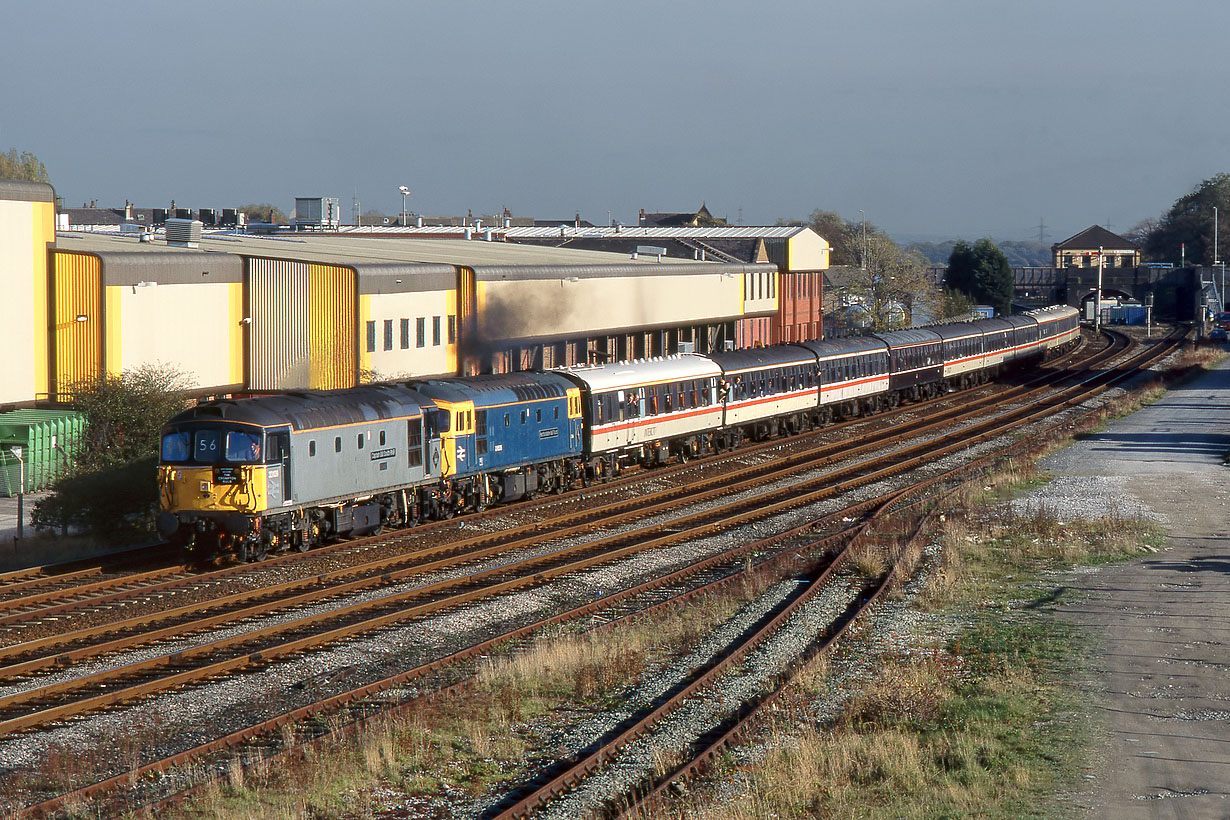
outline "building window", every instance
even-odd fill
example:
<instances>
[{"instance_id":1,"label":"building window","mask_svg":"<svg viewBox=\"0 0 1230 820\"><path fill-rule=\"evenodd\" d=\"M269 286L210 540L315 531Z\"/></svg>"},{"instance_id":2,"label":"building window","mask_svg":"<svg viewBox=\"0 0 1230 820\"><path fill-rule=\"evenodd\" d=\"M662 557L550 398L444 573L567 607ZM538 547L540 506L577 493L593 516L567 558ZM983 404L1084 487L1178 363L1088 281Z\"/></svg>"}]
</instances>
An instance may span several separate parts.
<instances>
[{"instance_id":1,"label":"building window","mask_svg":"<svg viewBox=\"0 0 1230 820\"><path fill-rule=\"evenodd\" d=\"M393 319L388 319L384 320L383 331L383 348L385 351L389 351L393 349Z\"/></svg>"},{"instance_id":2,"label":"building window","mask_svg":"<svg viewBox=\"0 0 1230 820\"><path fill-rule=\"evenodd\" d=\"M449 344L456 344L457 317L454 315L448 315L448 334L447 339Z\"/></svg>"},{"instance_id":3,"label":"building window","mask_svg":"<svg viewBox=\"0 0 1230 820\"><path fill-rule=\"evenodd\" d=\"M432 335L433 339L433 346L439 346L441 343L441 316L434 316L433 319Z\"/></svg>"},{"instance_id":4,"label":"building window","mask_svg":"<svg viewBox=\"0 0 1230 820\"><path fill-rule=\"evenodd\" d=\"M400 349L409 349L409 318L402 318L400 321Z\"/></svg>"},{"instance_id":5,"label":"building window","mask_svg":"<svg viewBox=\"0 0 1230 820\"><path fill-rule=\"evenodd\" d=\"M420 317L416 319L416 347L421 348L425 346L425 317Z\"/></svg>"},{"instance_id":6,"label":"building window","mask_svg":"<svg viewBox=\"0 0 1230 820\"><path fill-rule=\"evenodd\" d=\"M366 349L368 353L375 352L376 346L376 325L375 321L368 321L366 324Z\"/></svg>"}]
</instances>

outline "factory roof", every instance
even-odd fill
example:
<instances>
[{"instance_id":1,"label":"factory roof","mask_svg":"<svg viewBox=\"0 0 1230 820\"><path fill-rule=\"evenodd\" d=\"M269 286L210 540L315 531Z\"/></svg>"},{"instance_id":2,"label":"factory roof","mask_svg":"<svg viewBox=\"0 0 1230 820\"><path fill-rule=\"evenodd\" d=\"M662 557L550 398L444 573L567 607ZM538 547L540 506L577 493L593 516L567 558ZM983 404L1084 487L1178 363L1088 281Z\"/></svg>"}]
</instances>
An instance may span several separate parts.
<instances>
[{"instance_id":1,"label":"factory roof","mask_svg":"<svg viewBox=\"0 0 1230 820\"><path fill-rule=\"evenodd\" d=\"M469 265L510 265L519 266L570 265L653 264L653 259L630 260L628 254L555 248L478 239L424 239L316 233L281 234L264 236L229 232L203 232L198 247L194 249L168 245L159 234L150 242L139 242L137 233L72 231L60 231L56 238L56 249L92 253L135 251L195 253L210 252L317 262L326 264L355 265L378 263L435 263Z\"/></svg>"},{"instance_id":2,"label":"factory roof","mask_svg":"<svg viewBox=\"0 0 1230 820\"><path fill-rule=\"evenodd\" d=\"M573 238L582 237L605 238L675 238L704 240L709 239L755 239L788 238L810 229L804 226L731 226L707 227L627 226L576 228L569 226L553 227L513 227L503 231L509 240L560 237Z\"/></svg>"}]
</instances>

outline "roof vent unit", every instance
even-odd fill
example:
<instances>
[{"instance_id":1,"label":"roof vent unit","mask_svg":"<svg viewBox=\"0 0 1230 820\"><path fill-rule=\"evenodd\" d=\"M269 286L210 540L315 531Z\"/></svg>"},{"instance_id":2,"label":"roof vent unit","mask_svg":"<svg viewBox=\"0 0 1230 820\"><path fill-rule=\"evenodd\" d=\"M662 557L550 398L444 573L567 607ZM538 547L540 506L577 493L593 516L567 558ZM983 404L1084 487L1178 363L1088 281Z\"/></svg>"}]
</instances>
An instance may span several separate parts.
<instances>
[{"instance_id":1,"label":"roof vent unit","mask_svg":"<svg viewBox=\"0 0 1230 820\"><path fill-rule=\"evenodd\" d=\"M181 219L191 219L191 210L186 208L176 208L174 218Z\"/></svg>"},{"instance_id":2,"label":"roof vent unit","mask_svg":"<svg viewBox=\"0 0 1230 820\"><path fill-rule=\"evenodd\" d=\"M198 218L202 225L209 226L213 226L217 224L216 214L216 210L211 208L202 208L198 210Z\"/></svg>"},{"instance_id":3,"label":"roof vent unit","mask_svg":"<svg viewBox=\"0 0 1230 820\"><path fill-rule=\"evenodd\" d=\"M335 230L340 226L341 211L339 198L334 197L295 197L295 214L293 222L297 230L308 228L315 230L323 229Z\"/></svg>"},{"instance_id":4,"label":"roof vent unit","mask_svg":"<svg viewBox=\"0 0 1230 820\"><path fill-rule=\"evenodd\" d=\"M690 341L685 342L681 340L677 345L676 353L680 355L685 354L691 354L695 353L695 343Z\"/></svg>"},{"instance_id":5,"label":"roof vent unit","mask_svg":"<svg viewBox=\"0 0 1230 820\"><path fill-rule=\"evenodd\" d=\"M168 217L168 210L163 208L152 208L152 222L159 225L164 224Z\"/></svg>"},{"instance_id":6,"label":"roof vent unit","mask_svg":"<svg viewBox=\"0 0 1230 820\"><path fill-rule=\"evenodd\" d=\"M166 241L168 245L192 248L198 248L201 239L202 223L196 220L175 218L166 220Z\"/></svg>"},{"instance_id":7,"label":"roof vent unit","mask_svg":"<svg viewBox=\"0 0 1230 820\"><path fill-rule=\"evenodd\" d=\"M238 222L238 214L237 209L225 208L222 210L221 225L226 226L235 226Z\"/></svg>"}]
</instances>

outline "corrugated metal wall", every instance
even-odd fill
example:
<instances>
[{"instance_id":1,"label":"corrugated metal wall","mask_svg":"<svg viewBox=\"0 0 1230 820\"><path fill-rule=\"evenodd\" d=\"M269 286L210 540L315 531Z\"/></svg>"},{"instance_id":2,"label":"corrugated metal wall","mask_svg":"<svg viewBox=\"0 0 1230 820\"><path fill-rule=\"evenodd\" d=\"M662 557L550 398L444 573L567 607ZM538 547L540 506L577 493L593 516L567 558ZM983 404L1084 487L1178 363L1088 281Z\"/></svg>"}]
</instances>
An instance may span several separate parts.
<instances>
[{"instance_id":1,"label":"corrugated metal wall","mask_svg":"<svg viewBox=\"0 0 1230 820\"><path fill-rule=\"evenodd\" d=\"M249 356L250 387L254 390L278 390L308 387L310 383L310 347L308 314L310 282L307 263L270 259L249 259L248 264L250 315L252 319L251 345Z\"/></svg>"},{"instance_id":2,"label":"corrugated metal wall","mask_svg":"<svg viewBox=\"0 0 1230 820\"><path fill-rule=\"evenodd\" d=\"M312 264L309 269L309 335L311 355L310 376L312 388L331 389L355 386L357 378L357 335L356 274L351 268Z\"/></svg>"},{"instance_id":3,"label":"corrugated metal wall","mask_svg":"<svg viewBox=\"0 0 1230 820\"><path fill-rule=\"evenodd\" d=\"M102 345L105 319L101 296L101 262L96 256L57 252L55 256L52 333L55 360L53 367L54 384L52 390L57 400L71 399L71 386L84 379L96 377L102 373Z\"/></svg>"},{"instance_id":4,"label":"corrugated metal wall","mask_svg":"<svg viewBox=\"0 0 1230 820\"><path fill-rule=\"evenodd\" d=\"M330 389L353 386L357 377L355 275L351 268L281 260L255 258L248 261L250 315L253 321L249 357L250 387L254 390L282 390L300 388Z\"/></svg>"},{"instance_id":5,"label":"corrugated metal wall","mask_svg":"<svg viewBox=\"0 0 1230 820\"><path fill-rule=\"evenodd\" d=\"M458 369L461 375L473 375L481 372L481 364L475 356L465 354L468 349L472 350L477 338L477 315L479 310L476 277L474 272L470 267L458 266L457 302L458 328L457 348L458 352Z\"/></svg>"}]
</instances>

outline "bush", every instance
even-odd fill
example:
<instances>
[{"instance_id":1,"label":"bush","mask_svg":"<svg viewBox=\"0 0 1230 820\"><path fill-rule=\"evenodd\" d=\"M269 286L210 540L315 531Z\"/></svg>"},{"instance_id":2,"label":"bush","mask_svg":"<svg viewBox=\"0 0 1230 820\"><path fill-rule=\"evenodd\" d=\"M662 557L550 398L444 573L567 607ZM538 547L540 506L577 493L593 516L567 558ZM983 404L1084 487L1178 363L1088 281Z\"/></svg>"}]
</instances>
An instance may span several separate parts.
<instances>
[{"instance_id":1,"label":"bush","mask_svg":"<svg viewBox=\"0 0 1230 820\"><path fill-rule=\"evenodd\" d=\"M60 529L67 527L85 531L109 542L120 542L152 533L158 504L156 477L157 458L151 456L105 469L73 472L56 483L52 494L36 502L32 512L32 524L39 529Z\"/></svg>"},{"instance_id":2,"label":"bush","mask_svg":"<svg viewBox=\"0 0 1230 820\"><path fill-rule=\"evenodd\" d=\"M104 540L113 541L152 533L158 503L156 471L161 425L184 408L188 381L184 373L165 365L147 365L118 375L105 375L74 384L72 391L75 407L86 415L82 444L66 474L54 484L51 494L35 503L32 515L34 526L45 529L78 528Z\"/></svg>"}]
</instances>

